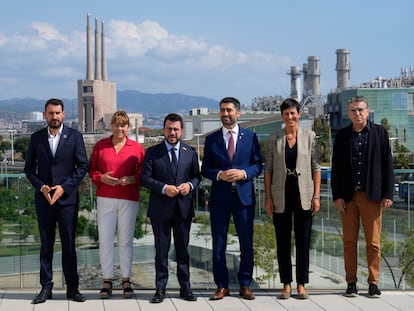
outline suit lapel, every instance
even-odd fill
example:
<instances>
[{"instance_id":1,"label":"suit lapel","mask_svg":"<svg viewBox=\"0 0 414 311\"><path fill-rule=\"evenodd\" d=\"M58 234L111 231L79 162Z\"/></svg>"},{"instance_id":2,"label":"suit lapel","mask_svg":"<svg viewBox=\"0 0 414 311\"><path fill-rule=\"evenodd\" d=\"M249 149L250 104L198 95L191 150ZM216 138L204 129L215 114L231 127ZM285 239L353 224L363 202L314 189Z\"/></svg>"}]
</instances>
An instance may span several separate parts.
<instances>
[{"instance_id":1,"label":"suit lapel","mask_svg":"<svg viewBox=\"0 0 414 311\"><path fill-rule=\"evenodd\" d=\"M68 139L68 129L64 124L63 127L60 139L56 150L55 157L57 157L62 149L63 147L66 143Z\"/></svg>"},{"instance_id":2,"label":"suit lapel","mask_svg":"<svg viewBox=\"0 0 414 311\"><path fill-rule=\"evenodd\" d=\"M238 155L241 151L243 147L242 147L245 141L245 139L243 139L245 135L244 129L242 129L239 125L239 131L237 139L235 152L234 155L233 160L234 162Z\"/></svg>"},{"instance_id":3,"label":"suit lapel","mask_svg":"<svg viewBox=\"0 0 414 311\"><path fill-rule=\"evenodd\" d=\"M49 158L53 158L53 157L49 143L49 136L48 129L47 127L42 131L44 131L43 134L44 138L42 140L41 138L41 143L42 143L49 156Z\"/></svg>"}]
</instances>

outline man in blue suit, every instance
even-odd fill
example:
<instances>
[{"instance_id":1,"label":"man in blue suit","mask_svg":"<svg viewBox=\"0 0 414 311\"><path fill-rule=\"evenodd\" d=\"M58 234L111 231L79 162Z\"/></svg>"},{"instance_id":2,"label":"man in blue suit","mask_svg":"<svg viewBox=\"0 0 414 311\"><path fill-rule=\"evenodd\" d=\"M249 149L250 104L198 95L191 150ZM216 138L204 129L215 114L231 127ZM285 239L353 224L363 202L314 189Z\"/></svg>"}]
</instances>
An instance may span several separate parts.
<instances>
[{"instance_id":1,"label":"man in blue suit","mask_svg":"<svg viewBox=\"0 0 414 311\"><path fill-rule=\"evenodd\" d=\"M45 105L44 119L48 122L46 127L32 134L25 161L25 173L35 190L35 203L41 242L40 257L40 281L42 289L32 302L34 304L43 303L48 299L52 299L53 277L52 263L55 238L56 222L58 225L62 247L62 266L67 288L67 298L78 302L85 302L85 297L78 291L79 281L75 241L75 233L78 215L78 186L88 170L88 163L83 138L80 132L63 125L64 115L64 105L60 99L49 99Z\"/></svg>"},{"instance_id":2,"label":"man in blue suit","mask_svg":"<svg viewBox=\"0 0 414 311\"><path fill-rule=\"evenodd\" d=\"M177 276L180 286L180 298L189 301L194 301L198 298L191 292L190 280L188 247L191 223L194 216L193 195L194 191L199 184L201 178L197 156L194 149L180 140L183 132L183 122L182 117L176 114L168 114L164 120L163 133L165 138L163 142L148 149L145 154L141 175L141 184L151 190L148 213L152 226L155 241L156 255L155 259L156 277L156 291L150 303L159 303L164 300L166 293L166 287L168 280L168 256L171 240L171 230L173 231L177 265Z\"/></svg>"},{"instance_id":3,"label":"man in blue suit","mask_svg":"<svg viewBox=\"0 0 414 311\"><path fill-rule=\"evenodd\" d=\"M239 294L242 298L250 300L255 298L254 293L250 288L254 263L253 256L253 224L255 213L255 194L253 182L253 178L259 175L262 170L262 162L259 144L255 133L240 127L237 122L240 115L240 101L233 97L225 97L220 102L220 118L224 127L206 137L204 149L204 155L201 172L203 176L212 180L210 204L210 216L213 244L213 268L214 280L217 286L216 292L211 296L210 300L219 300L229 295L229 283L228 270L226 264L226 255L227 237L230 217L232 214L239 240L241 255L241 259L238 274L238 280L240 287Z\"/></svg>"}]
</instances>

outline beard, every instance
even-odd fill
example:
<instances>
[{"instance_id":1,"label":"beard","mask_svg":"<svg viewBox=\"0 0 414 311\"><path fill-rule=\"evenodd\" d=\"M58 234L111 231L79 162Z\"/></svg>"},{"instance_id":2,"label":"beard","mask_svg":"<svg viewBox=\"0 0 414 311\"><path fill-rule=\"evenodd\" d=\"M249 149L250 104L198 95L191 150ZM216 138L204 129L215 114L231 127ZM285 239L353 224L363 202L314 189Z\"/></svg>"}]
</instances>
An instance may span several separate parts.
<instances>
[{"instance_id":1,"label":"beard","mask_svg":"<svg viewBox=\"0 0 414 311\"><path fill-rule=\"evenodd\" d=\"M62 123L62 121L58 120L52 120L48 122L48 126L51 128L56 129L60 128L60 127Z\"/></svg>"}]
</instances>

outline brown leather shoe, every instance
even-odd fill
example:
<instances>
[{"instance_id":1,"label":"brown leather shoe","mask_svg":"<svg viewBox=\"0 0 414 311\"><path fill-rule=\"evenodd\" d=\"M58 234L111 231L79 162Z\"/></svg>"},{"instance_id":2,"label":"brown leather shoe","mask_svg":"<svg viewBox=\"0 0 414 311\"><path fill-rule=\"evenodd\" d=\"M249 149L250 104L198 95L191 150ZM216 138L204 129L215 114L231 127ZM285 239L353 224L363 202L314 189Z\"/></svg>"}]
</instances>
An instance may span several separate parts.
<instances>
[{"instance_id":1,"label":"brown leather shoe","mask_svg":"<svg viewBox=\"0 0 414 311\"><path fill-rule=\"evenodd\" d=\"M308 299L309 296L307 291L304 286L305 285L299 284L298 285L297 289L298 293L298 299Z\"/></svg>"},{"instance_id":2,"label":"brown leather shoe","mask_svg":"<svg viewBox=\"0 0 414 311\"><path fill-rule=\"evenodd\" d=\"M279 296L279 299L289 299L291 295L291 285L288 283L286 283L286 285L285 283L282 291Z\"/></svg>"},{"instance_id":3,"label":"brown leather shoe","mask_svg":"<svg viewBox=\"0 0 414 311\"><path fill-rule=\"evenodd\" d=\"M227 288L218 288L214 294L210 297L210 300L220 300L224 298L225 296L229 296L230 294L229 289Z\"/></svg>"},{"instance_id":4,"label":"brown leather shoe","mask_svg":"<svg viewBox=\"0 0 414 311\"><path fill-rule=\"evenodd\" d=\"M255 299L255 296L252 290L247 286L243 286L240 288L239 295L243 298L248 300L252 300Z\"/></svg>"}]
</instances>

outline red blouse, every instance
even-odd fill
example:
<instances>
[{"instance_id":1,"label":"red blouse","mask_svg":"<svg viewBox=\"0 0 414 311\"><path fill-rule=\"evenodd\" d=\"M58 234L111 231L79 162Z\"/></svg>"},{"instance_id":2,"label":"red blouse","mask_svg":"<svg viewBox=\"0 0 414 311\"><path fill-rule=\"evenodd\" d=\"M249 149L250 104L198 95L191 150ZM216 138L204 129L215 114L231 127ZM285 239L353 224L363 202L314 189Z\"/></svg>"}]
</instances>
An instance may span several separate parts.
<instances>
[{"instance_id":1,"label":"red blouse","mask_svg":"<svg viewBox=\"0 0 414 311\"><path fill-rule=\"evenodd\" d=\"M89 175L92 181L96 186L96 196L123 199L135 201L139 201L139 186L141 169L145 151L141 144L127 137L126 142L122 148L117 154L112 142L112 136L99 140L95 145L91 157L89 165ZM113 186L105 184L101 182L101 177L104 173L112 171L111 176L119 178L126 176L135 176L136 183L123 186Z\"/></svg>"}]
</instances>

